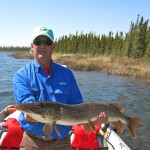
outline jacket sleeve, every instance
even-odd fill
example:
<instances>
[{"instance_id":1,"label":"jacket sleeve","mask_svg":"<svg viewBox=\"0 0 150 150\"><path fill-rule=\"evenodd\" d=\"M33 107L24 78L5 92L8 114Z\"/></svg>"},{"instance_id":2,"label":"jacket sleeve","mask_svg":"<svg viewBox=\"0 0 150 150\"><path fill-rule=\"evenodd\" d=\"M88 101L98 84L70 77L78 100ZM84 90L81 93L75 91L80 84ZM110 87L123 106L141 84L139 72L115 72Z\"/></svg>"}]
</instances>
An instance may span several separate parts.
<instances>
[{"instance_id":1,"label":"jacket sleeve","mask_svg":"<svg viewBox=\"0 0 150 150\"><path fill-rule=\"evenodd\" d=\"M29 79L28 80L27 76L25 72L18 72L14 75L13 80L13 86L14 98L17 104L18 102L18 104L25 103L30 103L36 101L35 97L34 96L33 92L30 86Z\"/></svg>"}]
</instances>

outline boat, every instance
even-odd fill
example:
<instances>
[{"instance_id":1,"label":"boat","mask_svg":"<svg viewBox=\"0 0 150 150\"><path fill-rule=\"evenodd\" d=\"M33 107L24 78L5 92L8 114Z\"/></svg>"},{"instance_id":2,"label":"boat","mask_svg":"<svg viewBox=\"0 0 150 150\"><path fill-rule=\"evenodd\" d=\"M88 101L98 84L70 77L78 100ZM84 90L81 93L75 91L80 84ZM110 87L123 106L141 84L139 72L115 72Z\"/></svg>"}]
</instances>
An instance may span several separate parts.
<instances>
[{"instance_id":1,"label":"boat","mask_svg":"<svg viewBox=\"0 0 150 150\"><path fill-rule=\"evenodd\" d=\"M14 109L13 105L10 105L8 106L0 112L0 150L10 150L12 149L19 150L19 143L21 142L21 138L23 133L21 132L15 131L19 129L17 128L13 128L13 126L11 126L13 133L11 133L10 137L8 137L6 138L8 132L9 132L7 124L6 124L8 120L15 121L16 121L17 124L18 122L17 118L18 119L20 112L20 111ZM97 141L100 146L98 149L101 150L131 150L127 144L123 141L117 133L116 129L115 128L112 124L102 124L101 128L98 130L98 134L96 134ZM73 131L70 132L70 137L71 145L72 145L74 138L75 135ZM15 145L10 145L10 142L12 138L14 142L15 140ZM19 130L21 130L20 128ZM93 150L92 148L91 150Z\"/></svg>"}]
</instances>

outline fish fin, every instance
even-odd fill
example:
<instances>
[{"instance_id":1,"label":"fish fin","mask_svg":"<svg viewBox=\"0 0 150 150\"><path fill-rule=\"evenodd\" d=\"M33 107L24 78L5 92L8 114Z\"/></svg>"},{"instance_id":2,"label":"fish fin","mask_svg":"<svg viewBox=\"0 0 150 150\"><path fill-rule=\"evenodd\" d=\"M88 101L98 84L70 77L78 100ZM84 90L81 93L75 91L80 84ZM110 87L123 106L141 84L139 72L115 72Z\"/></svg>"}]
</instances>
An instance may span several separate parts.
<instances>
[{"instance_id":1,"label":"fish fin","mask_svg":"<svg viewBox=\"0 0 150 150\"><path fill-rule=\"evenodd\" d=\"M123 124L122 124L120 120L118 121L113 122L113 124L117 130L117 132L122 133L124 130L125 129Z\"/></svg>"},{"instance_id":2,"label":"fish fin","mask_svg":"<svg viewBox=\"0 0 150 150\"><path fill-rule=\"evenodd\" d=\"M132 118L130 118L128 125L127 125L130 132L134 140L136 137L136 129L140 124L141 123L141 119L136 117Z\"/></svg>"},{"instance_id":3,"label":"fish fin","mask_svg":"<svg viewBox=\"0 0 150 150\"><path fill-rule=\"evenodd\" d=\"M118 103L110 103L109 105L113 107L121 112L123 112L125 109L126 108L122 105Z\"/></svg>"},{"instance_id":4,"label":"fish fin","mask_svg":"<svg viewBox=\"0 0 150 150\"><path fill-rule=\"evenodd\" d=\"M54 122L54 128L58 136L60 137L61 135L57 127L56 122Z\"/></svg>"},{"instance_id":5,"label":"fish fin","mask_svg":"<svg viewBox=\"0 0 150 150\"><path fill-rule=\"evenodd\" d=\"M91 132L90 124L89 123L85 123L83 124L84 128L84 129L87 134Z\"/></svg>"},{"instance_id":6,"label":"fish fin","mask_svg":"<svg viewBox=\"0 0 150 150\"><path fill-rule=\"evenodd\" d=\"M94 124L90 121L89 120L90 129L95 132L96 131L95 128Z\"/></svg>"},{"instance_id":7,"label":"fish fin","mask_svg":"<svg viewBox=\"0 0 150 150\"><path fill-rule=\"evenodd\" d=\"M48 135L52 133L53 129L53 127L51 123L45 123L42 130L45 135Z\"/></svg>"}]
</instances>

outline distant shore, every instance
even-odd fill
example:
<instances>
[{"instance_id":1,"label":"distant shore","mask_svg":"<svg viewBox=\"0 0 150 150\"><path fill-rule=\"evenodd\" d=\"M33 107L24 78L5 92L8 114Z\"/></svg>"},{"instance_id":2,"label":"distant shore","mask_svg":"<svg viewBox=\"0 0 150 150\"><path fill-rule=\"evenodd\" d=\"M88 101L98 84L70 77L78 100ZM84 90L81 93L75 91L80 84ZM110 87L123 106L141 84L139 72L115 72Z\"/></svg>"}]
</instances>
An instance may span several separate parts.
<instances>
[{"instance_id":1,"label":"distant shore","mask_svg":"<svg viewBox=\"0 0 150 150\"><path fill-rule=\"evenodd\" d=\"M77 54L62 54L54 53L53 55L53 59L54 61L59 63L65 65L74 70L87 71L104 71L108 73L109 74L119 75L126 76L132 76L140 78L148 78L149 83L150 81L150 61L143 60L137 59L119 58L117 58L109 56L96 56ZM33 55L28 52L18 52L14 54L10 56L12 56L19 59L24 58L33 59Z\"/></svg>"}]
</instances>

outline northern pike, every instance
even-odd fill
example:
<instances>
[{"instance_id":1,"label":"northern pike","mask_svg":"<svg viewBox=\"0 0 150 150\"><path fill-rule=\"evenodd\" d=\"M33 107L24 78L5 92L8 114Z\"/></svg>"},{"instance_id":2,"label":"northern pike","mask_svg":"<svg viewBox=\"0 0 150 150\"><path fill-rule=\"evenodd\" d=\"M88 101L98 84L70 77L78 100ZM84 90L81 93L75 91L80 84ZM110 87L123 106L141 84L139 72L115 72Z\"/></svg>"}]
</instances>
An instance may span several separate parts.
<instances>
[{"instance_id":1,"label":"northern pike","mask_svg":"<svg viewBox=\"0 0 150 150\"><path fill-rule=\"evenodd\" d=\"M94 130L94 126L92 122L96 120L101 112L105 112L105 113L108 117L108 122L109 122L113 123L117 130L120 133L124 131L124 125L127 125L129 131L134 139L136 138L136 128L140 125L141 119L137 117L129 117L122 113L122 111L126 108L120 104L116 103L105 104L97 103L85 103L72 105L53 102L43 102L37 101L39 102L32 103L28 103L17 105L15 105L15 108L20 111L30 116L39 122L45 123L45 126L43 127L43 131L45 134L49 134L52 132L53 128L52 124L54 124L54 127L56 132L60 137L60 134L57 128L56 124L65 125L72 125L83 124L86 132L88 132L92 130Z\"/></svg>"}]
</instances>

